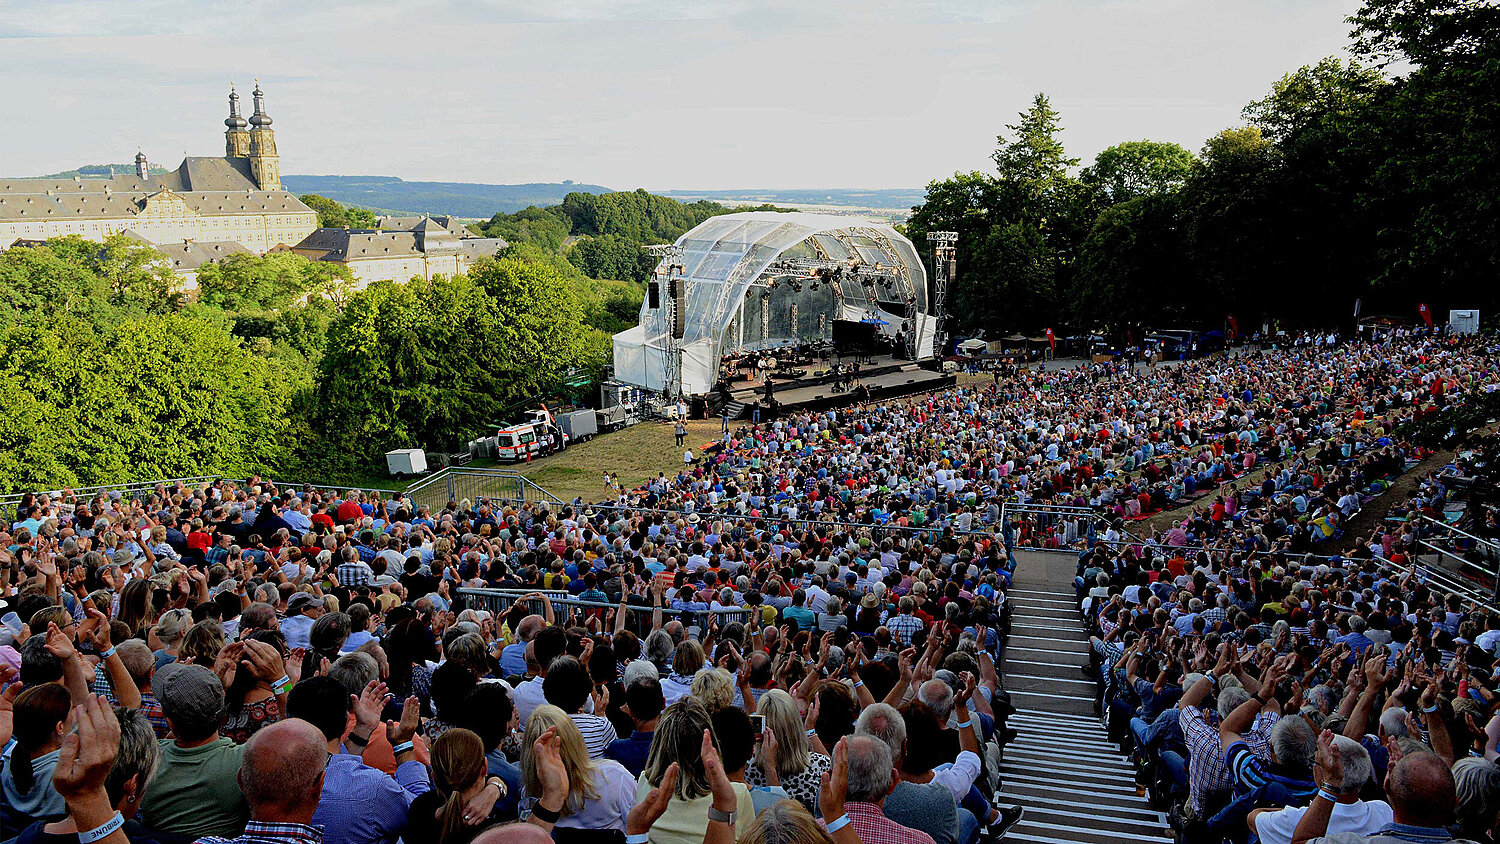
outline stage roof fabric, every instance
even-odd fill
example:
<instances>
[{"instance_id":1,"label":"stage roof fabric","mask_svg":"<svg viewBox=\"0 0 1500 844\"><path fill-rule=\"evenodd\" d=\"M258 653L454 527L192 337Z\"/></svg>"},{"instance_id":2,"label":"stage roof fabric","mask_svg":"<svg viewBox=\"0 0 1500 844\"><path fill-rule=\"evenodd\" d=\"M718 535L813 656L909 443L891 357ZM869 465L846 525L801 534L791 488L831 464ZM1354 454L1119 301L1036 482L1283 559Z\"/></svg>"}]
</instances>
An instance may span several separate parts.
<instances>
[{"instance_id":1,"label":"stage roof fabric","mask_svg":"<svg viewBox=\"0 0 1500 844\"><path fill-rule=\"evenodd\" d=\"M891 324L890 333L910 314L918 339L918 355L930 356L936 319L930 316L926 272L911 242L887 224L846 216L755 211L712 217L679 238L685 298L681 385L683 394L707 393L717 379L719 362L726 350L730 325L752 287L763 286L763 275L774 262L784 258L858 266L867 273L880 266L879 285L845 281L838 285L840 319L884 318ZM664 390L668 308L650 308L649 296L642 306L640 326L614 336L616 379L656 390ZM665 300L668 259L656 268ZM894 313L881 303L899 303L905 313Z\"/></svg>"}]
</instances>

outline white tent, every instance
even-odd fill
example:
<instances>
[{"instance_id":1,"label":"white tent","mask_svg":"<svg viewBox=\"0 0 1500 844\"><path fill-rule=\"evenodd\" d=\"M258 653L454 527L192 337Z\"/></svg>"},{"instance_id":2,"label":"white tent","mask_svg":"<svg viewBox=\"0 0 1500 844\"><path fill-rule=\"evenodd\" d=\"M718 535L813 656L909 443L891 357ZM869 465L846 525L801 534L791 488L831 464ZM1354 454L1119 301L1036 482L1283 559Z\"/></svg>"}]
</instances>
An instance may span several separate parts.
<instances>
[{"instance_id":1,"label":"white tent","mask_svg":"<svg viewBox=\"0 0 1500 844\"><path fill-rule=\"evenodd\" d=\"M851 217L801 213L747 212L712 217L678 239L684 297L684 337L676 342L681 352L681 393L706 394L717 380L720 360L728 352L775 347L829 336L832 319L886 321L879 330L892 337L905 321L915 334L917 355L930 356L938 318L930 313L926 273L913 245L889 225ZM613 336L615 379L656 391L665 391L670 327L667 307L651 308L649 298L642 306L640 325ZM866 281L815 284L806 276L779 285L772 264L788 260L836 263L867 270ZM658 278L667 278L666 259L657 269Z\"/></svg>"}]
</instances>

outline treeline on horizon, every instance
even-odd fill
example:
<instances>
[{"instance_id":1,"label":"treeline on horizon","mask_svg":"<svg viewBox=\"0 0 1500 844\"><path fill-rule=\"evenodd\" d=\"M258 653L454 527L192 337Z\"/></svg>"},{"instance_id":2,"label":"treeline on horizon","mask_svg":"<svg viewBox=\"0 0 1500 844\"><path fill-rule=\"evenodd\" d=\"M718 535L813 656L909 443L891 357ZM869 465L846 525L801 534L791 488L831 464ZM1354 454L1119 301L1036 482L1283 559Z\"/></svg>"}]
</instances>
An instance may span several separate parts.
<instances>
[{"instance_id":1,"label":"treeline on horizon","mask_svg":"<svg viewBox=\"0 0 1500 844\"><path fill-rule=\"evenodd\" d=\"M1479 308L1488 324L1500 293L1500 5L1470 0L1368 0L1350 17L1353 60L1328 59L1289 73L1243 111L1244 124L1211 136L1196 155L1173 143L1130 140L1107 149L1078 174L1060 139L1063 119L1042 94L998 142L994 172L970 172L930 183L906 230L924 252L927 231L957 231L959 264L952 299L957 332L994 337L1052 327L1060 334L1102 331L1118 340L1152 327L1223 328L1232 314L1243 332L1254 332L1265 319L1285 327L1351 327L1357 300L1363 315L1388 314L1415 321L1422 302L1441 320L1449 308Z\"/></svg>"}]
</instances>

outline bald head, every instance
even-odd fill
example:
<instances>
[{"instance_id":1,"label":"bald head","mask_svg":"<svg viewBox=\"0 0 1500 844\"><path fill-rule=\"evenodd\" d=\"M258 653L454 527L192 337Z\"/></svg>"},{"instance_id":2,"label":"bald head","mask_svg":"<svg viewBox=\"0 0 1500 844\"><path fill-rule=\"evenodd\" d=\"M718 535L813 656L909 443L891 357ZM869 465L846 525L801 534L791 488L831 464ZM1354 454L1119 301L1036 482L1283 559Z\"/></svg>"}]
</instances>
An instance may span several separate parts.
<instances>
[{"instance_id":1,"label":"bald head","mask_svg":"<svg viewBox=\"0 0 1500 844\"><path fill-rule=\"evenodd\" d=\"M238 780L255 820L309 823L321 797L325 768L329 757L326 740L321 731L310 722L293 718L270 725L257 732L246 745Z\"/></svg>"},{"instance_id":2,"label":"bald head","mask_svg":"<svg viewBox=\"0 0 1500 844\"><path fill-rule=\"evenodd\" d=\"M552 844L552 839L542 828L533 823L517 821L491 828L481 833L473 839L473 844Z\"/></svg>"},{"instance_id":3,"label":"bald head","mask_svg":"<svg viewBox=\"0 0 1500 844\"><path fill-rule=\"evenodd\" d=\"M1387 778L1386 787L1396 822L1427 827L1444 827L1452 820L1456 803L1456 785L1450 767L1442 758L1431 752L1418 752L1403 757Z\"/></svg>"}]
</instances>

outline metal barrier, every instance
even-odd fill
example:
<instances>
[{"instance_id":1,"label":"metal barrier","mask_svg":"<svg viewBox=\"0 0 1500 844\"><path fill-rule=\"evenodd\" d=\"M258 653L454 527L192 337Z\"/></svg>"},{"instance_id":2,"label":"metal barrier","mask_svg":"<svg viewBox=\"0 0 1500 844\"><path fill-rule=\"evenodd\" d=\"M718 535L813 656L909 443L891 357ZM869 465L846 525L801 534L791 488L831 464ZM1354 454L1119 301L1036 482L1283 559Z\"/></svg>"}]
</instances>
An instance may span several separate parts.
<instances>
[{"instance_id":1,"label":"metal barrier","mask_svg":"<svg viewBox=\"0 0 1500 844\"><path fill-rule=\"evenodd\" d=\"M435 510L445 507L448 503L468 499L472 501L482 497L495 501L529 503L537 501L560 505L564 504L563 500L531 481L515 470L487 468L446 468L408 487L403 493L419 507L425 506Z\"/></svg>"},{"instance_id":2,"label":"metal barrier","mask_svg":"<svg viewBox=\"0 0 1500 844\"><path fill-rule=\"evenodd\" d=\"M743 514L712 511L691 511L697 513L703 520L748 521L762 521L769 524L786 525L804 525L814 527L832 527L869 532L873 540L884 536L885 532L911 534L929 534L933 537L938 537L951 527L945 524L907 525L874 522L870 523L815 519L789 519L772 515L765 515L753 518ZM584 505L595 510L623 511L628 514L668 514L685 517L690 511L675 508L666 508L596 503ZM951 529L955 536L995 536L999 531L996 526L984 528L959 529L955 527Z\"/></svg>"},{"instance_id":3,"label":"metal barrier","mask_svg":"<svg viewBox=\"0 0 1500 844\"><path fill-rule=\"evenodd\" d=\"M40 490L29 493L13 493L0 496L0 517L9 520L14 516L14 509L27 494L38 496L45 494L54 499L61 497L65 491L79 501L90 501L100 494L118 493L122 496L136 497L140 493L154 493L158 486L164 487L178 485L194 486L224 480L238 484L244 482L215 475L179 478L159 479L147 481L79 487L62 486L49 490Z\"/></svg>"},{"instance_id":4,"label":"metal barrier","mask_svg":"<svg viewBox=\"0 0 1500 844\"><path fill-rule=\"evenodd\" d=\"M1428 516L1423 516L1419 524L1421 529L1417 544L1436 556L1432 563L1423 562L1424 552L1418 551L1413 560L1420 569L1425 581L1460 595L1478 605L1500 607L1500 545ZM1445 559L1457 564L1455 568L1444 568L1441 563Z\"/></svg>"},{"instance_id":5,"label":"metal barrier","mask_svg":"<svg viewBox=\"0 0 1500 844\"><path fill-rule=\"evenodd\" d=\"M477 588L464 587L457 590L458 595L464 598L468 608L487 610L498 617L508 611L513 605L526 596L539 592L552 604L555 614L559 605L567 608L570 616L573 608L603 611L620 609L620 604L582 600L559 590L540 590ZM680 610L664 607L662 611L664 620L679 619L691 628L706 629L709 616L717 616L720 626L735 622L748 624L752 610L745 608L726 608L691 610ZM655 607L625 604L624 609L635 618L627 621L627 628L640 635L649 631L651 617ZM529 614L543 614L541 600L532 598L527 603Z\"/></svg>"}]
</instances>

